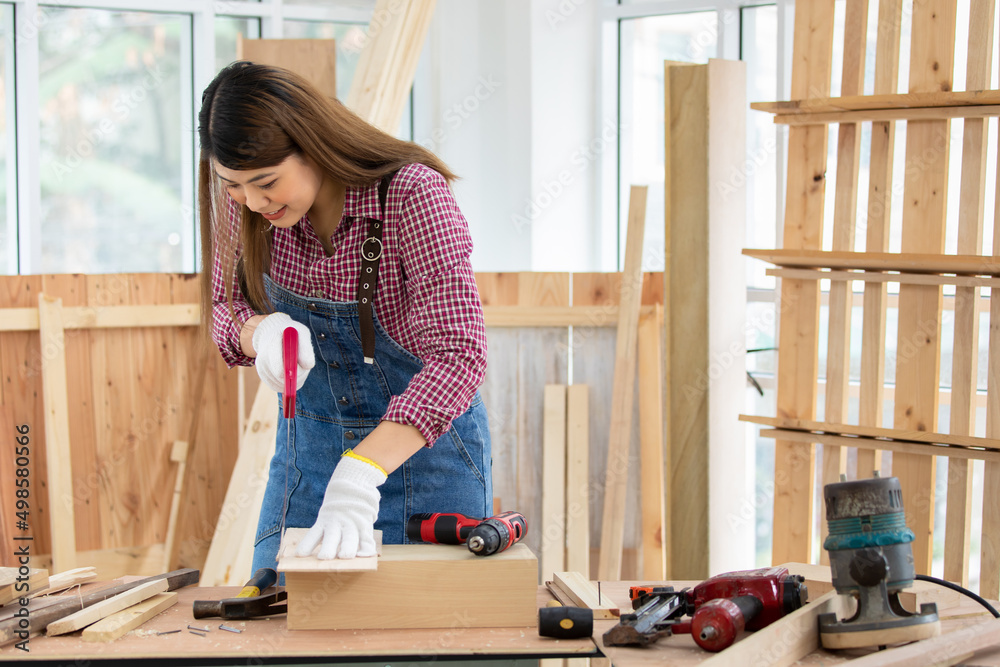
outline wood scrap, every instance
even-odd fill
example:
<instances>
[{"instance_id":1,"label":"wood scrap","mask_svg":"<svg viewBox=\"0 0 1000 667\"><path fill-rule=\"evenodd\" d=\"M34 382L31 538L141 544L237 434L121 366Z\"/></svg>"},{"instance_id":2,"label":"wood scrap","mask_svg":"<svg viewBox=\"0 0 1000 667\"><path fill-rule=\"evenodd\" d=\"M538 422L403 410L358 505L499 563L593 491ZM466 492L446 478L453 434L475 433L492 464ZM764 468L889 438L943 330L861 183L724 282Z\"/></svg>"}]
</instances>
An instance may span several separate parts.
<instances>
[{"instance_id":1,"label":"wood scrap","mask_svg":"<svg viewBox=\"0 0 1000 667\"><path fill-rule=\"evenodd\" d=\"M82 640L92 642L110 642L138 627L161 612L177 603L178 594L174 592L162 592L118 612L114 613L86 628L82 634Z\"/></svg>"},{"instance_id":2,"label":"wood scrap","mask_svg":"<svg viewBox=\"0 0 1000 667\"><path fill-rule=\"evenodd\" d=\"M54 604L30 615L28 628L23 628L19 622L24 619L12 618L0 623L0 647L21 638L25 638L30 634L39 633L50 624L73 613L152 581L164 579L168 582L168 590L174 590L198 583L199 571L194 569L179 570L113 586Z\"/></svg>"},{"instance_id":3,"label":"wood scrap","mask_svg":"<svg viewBox=\"0 0 1000 667\"><path fill-rule=\"evenodd\" d=\"M50 636L64 634L84 628L110 615L128 608L133 605L144 601L159 593L167 592L168 584L167 580L161 580L151 581L96 603L86 608L55 621L49 624L46 629L46 634Z\"/></svg>"},{"instance_id":4,"label":"wood scrap","mask_svg":"<svg viewBox=\"0 0 1000 667\"><path fill-rule=\"evenodd\" d=\"M595 619L617 619L620 615L620 610L609 598L601 596L597 587L580 572L555 572L553 576L552 585L559 589L570 602L570 606L575 606L592 609ZM556 595L557 599L566 604L563 596Z\"/></svg>"},{"instance_id":5,"label":"wood scrap","mask_svg":"<svg viewBox=\"0 0 1000 667\"><path fill-rule=\"evenodd\" d=\"M28 570L27 577L23 577L19 572L19 568L12 567L0 569L0 607L23 597L28 597L31 593L43 590L48 586L49 578L47 569L41 569L33 568Z\"/></svg>"},{"instance_id":6,"label":"wood scrap","mask_svg":"<svg viewBox=\"0 0 1000 667\"><path fill-rule=\"evenodd\" d=\"M91 581L97 578L96 566L87 566L66 571L49 577L48 587L33 593L27 597L30 598L55 594L76 585Z\"/></svg>"}]
</instances>

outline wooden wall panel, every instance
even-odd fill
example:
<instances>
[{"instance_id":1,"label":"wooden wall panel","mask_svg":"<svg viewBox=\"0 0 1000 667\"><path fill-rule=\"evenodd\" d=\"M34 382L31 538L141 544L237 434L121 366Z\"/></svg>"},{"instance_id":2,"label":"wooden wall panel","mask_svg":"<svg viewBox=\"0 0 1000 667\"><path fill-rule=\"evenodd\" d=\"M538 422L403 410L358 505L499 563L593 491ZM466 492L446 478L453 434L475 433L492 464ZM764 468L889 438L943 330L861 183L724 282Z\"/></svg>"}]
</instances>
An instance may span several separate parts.
<instances>
[{"instance_id":1,"label":"wooden wall panel","mask_svg":"<svg viewBox=\"0 0 1000 667\"><path fill-rule=\"evenodd\" d=\"M48 521L47 462L44 445L45 437L41 374L41 347L38 332L9 332L0 336L0 416L4 437L13 439L16 425L28 425L30 447L30 532L22 533L16 530L14 460L11 456L0 457L0 532L4 535L29 534L34 538L31 548L32 553L45 553L51 546ZM37 308L42 280L40 276L13 276L0 280L0 304L10 307L25 308ZM5 549L0 557L0 566L17 566L12 549Z\"/></svg>"}]
</instances>

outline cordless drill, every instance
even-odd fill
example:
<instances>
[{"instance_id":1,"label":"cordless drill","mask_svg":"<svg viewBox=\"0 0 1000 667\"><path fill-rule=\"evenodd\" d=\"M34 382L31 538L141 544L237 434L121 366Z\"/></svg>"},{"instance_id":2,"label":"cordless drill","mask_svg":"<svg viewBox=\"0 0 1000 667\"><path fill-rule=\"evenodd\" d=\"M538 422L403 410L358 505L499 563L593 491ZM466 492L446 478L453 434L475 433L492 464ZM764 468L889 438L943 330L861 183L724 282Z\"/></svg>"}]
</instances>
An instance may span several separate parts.
<instances>
[{"instance_id":1,"label":"cordless drill","mask_svg":"<svg viewBox=\"0 0 1000 667\"><path fill-rule=\"evenodd\" d=\"M488 556L505 550L522 539L527 529L526 521L523 515L514 511L508 511L492 517L480 519L457 513L425 513L412 515L408 521L406 532L410 540L430 543L455 545L466 544L471 552L480 556Z\"/></svg>"}]
</instances>

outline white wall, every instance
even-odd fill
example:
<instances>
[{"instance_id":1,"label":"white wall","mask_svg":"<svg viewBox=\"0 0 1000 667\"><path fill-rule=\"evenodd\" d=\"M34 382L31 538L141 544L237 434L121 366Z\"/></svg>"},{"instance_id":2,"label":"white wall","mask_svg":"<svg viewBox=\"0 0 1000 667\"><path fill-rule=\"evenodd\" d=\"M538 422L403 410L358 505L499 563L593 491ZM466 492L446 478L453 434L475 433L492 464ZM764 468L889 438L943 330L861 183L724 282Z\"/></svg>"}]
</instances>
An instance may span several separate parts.
<instances>
[{"instance_id":1,"label":"white wall","mask_svg":"<svg viewBox=\"0 0 1000 667\"><path fill-rule=\"evenodd\" d=\"M549 0L439 0L417 77L414 139L438 153L462 178L455 186L456 197L471 225L475 247L472 263L477 271L580 271L597 269L597 165L586 149L600 133L596 127L597 53L595 3Z\"/></svg>"}]
</instances>

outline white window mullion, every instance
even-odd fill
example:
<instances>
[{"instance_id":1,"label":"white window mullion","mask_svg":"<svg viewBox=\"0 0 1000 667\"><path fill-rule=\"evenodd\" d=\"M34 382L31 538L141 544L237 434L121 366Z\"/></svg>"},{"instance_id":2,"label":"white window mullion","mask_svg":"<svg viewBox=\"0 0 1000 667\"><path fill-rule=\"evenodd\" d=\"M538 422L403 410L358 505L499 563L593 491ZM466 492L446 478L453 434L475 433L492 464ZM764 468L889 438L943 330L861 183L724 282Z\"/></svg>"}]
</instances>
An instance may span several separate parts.
<instances>
[{"instance_id":1,"label":"white window mullion","mask_svg":"<svg viewBox=\"0 0 1000 667\"><path fill-rule=\"evenodd\" d=\"M168 3L158 0L44 0L32 4L68 8L104 9L113 11L132 12L147 12L176 14L193 13L200 11L205 7L208 0L172 0Z\"/></svg>"},{"instance_id":2,"label":"white window mullion","mask_svg":"<svg viewBox=\"0 0 1000 667\"><path fill-rule=\"evenodd\" d=\"M618 268L618 202L620 187L618 170L620 133L601 153L598 160L600 186L597 193L597 209L600 213L598 226L599 240L599 270L615 272ZM598 65L600 69L598 88L599 116L595 121L595 128L602 128L608 125L619 128L619 65L618 61L619 41L619 22L615 20L604 20L599 16L598 20L599 50Z\"/></svg>"},{"instance_id":3,"label":"white window mullion","mask_svg":"<svg viewBox=\"0 0 1000 667\"><path fill-rule=\"evenodd\" d=\"M39 83L39 45L37 36L45 21L45 14L39 14L38 2L34 0L23 0L15 4L14 24L15 78L16 135L17 209L19 268L21 274L41 274L41 209L39 148L40 144Z\"/></svg>"},{"instance_id":4,"label":"white window mullion","mask_svg":"<svg viewBox=\"0 0 1000 667\"><path fill-rule=\"evenodd\" d=\"M735 60L740 60L740 9L736 6L720 7L717 13L718 36L717 41L718 46L717 57L722 59Z\"/></svg>"},{"instance_id":5,"label":"white window mullion","mask_svg":"<svg viewBox=\"0 0 1000 667\"><path fill-rule=\"evenodd\" d=\"M277 39L283 37L284 9L283 0L272 0L271 5L267 8L271 11L266 11L262 14L261 23L261 37L265 39Z\"/></svg>"},{"instance_id":6,"label":"white window mullion","mask_svg":"<svg viewBox=\"0 0 1000 667\"><path fill-rule=\"evenodd\" d=\"M18 242L17 179L17 161L16 148L18 144L16 134L16 117L15 98L8 97L5 105L6 153L3 157L6 164L6 180L3 185L7 192L5 213L6 218L4 238L9 240L4 244L3 251L5 255L4 262L7 272L17 274L18 268L19 246ZM14 92L15 66L14 39L6 39L2 47L4 51L4 84L8 91ZM11 35L15 34L14 16L13 7L6 7L2 20L7 21L9 11L10 24L3 27L5 31L9 30Z\"/></svg>"}]
</instances>

